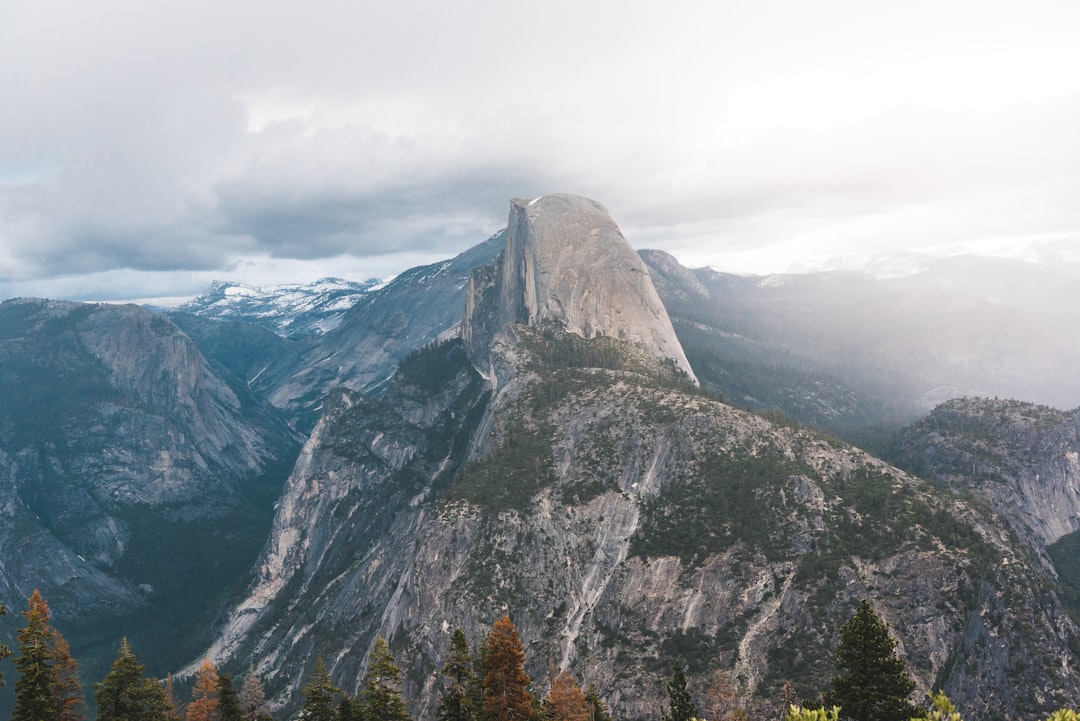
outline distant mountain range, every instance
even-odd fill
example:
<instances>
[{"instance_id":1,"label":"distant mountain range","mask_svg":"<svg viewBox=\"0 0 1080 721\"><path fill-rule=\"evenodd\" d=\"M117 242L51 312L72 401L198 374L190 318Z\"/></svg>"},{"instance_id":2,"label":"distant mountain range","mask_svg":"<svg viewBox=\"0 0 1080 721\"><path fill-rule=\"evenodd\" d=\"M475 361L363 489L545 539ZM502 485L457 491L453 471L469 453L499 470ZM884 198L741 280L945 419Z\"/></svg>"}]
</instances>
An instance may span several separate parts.
<instances>
[{"instance_id":1,"label":"distant mountain range","mask_svg":"<svg viewBox=\"0 0 1080 721\"><path fill-rule=\"evenodd\" d=\"M512 203L507 229L452 259L407 271L385 285L336 281L256 289L225 283L167 315L136 308L19 299L0 304L0 601L13 610L39 585L90 678L99 677L124 632L154 674L176 671L206 655L235 676L254 664L285 714L316 655L325 660L337 685L355 693L376 635L386 638L406 673L403 687L413 713L430 719L438 689L433 680L457 625L475 642L495 618L509 611L529 648L529 671L542 694L552 668L569 668L627 720L654 718L672 660L685 661L693 690L719 669L728 669L755 716L778 713L785 681L808 697L825 687L836 630L865 596L896 633L921 692L943 687L970 719L1033 719L1080 696L1080 613L1078 424L1080 340L1080 291L1068 274L1022 262L954 258L883 280L858 271L752 277L686 268L666 252L633 252L602 205L581 197L555 195Z\"/></svg>"}]
</instances>

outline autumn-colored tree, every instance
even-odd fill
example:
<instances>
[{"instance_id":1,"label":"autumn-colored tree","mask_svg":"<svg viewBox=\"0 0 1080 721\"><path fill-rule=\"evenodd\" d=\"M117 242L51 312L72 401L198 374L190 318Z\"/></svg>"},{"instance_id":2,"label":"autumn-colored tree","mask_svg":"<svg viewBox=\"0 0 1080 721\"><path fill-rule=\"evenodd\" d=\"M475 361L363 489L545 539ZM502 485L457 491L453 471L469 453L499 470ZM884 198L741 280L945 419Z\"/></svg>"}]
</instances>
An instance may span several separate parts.
<instances>
[{"instance_id":1,"label":"autumn-colored tree","mask_svg":"<svg viewBox=\"0 0 1080 721\"><path fill-rule=\"evenodd\" d=\"M244 721L273 721L270 707L266 699L265 692L261 679L252 667L250 668L242 686L239 695Z\"/></svg>"},{"instance_id":2,"label":"autumn-colored tree","mask_svg":"<svg viewBox=\"0 0 1080 721\"><path fill-rule=\"evenodd\" d=\"M711 721L746 721L748 714L746 708L741 704L735 689L729 678L728 674L722 669L718 669L714 675L711 682L703 695L703 710L705 717Z\"/></svg>"},{"instance_id":3,"label":"autumn-colored tree","mask_svg":"<svg viewBox=\"0 0 1080 721\"><path fill-rule=\"evenodd\" d=\"M117 656L110 671L103 680L94 686L94 694L98 709L98 721L169 721L168 706L162 684L151 678L142 678L143 666L139 664L126 638L123 638Z\"/></svg>"},{"instance_id":4,"label":"autumn-colored tree","mask_svg":"<svg viewBox=\"0 0 1080 721\"><path fill-rule=\"evenodd\" d=\"M15 703L11 717L12 721L57 721L58 709L54 699L53 688L54 675L52 662L54 657L52 630L48 623L50 619L49 607L36 588L28 600L28 610L23 612L27 625L17 633L20 655L13 660L20 676L15 685Z\"/></svg>"},{"instance_id":5,"label":"autumn-colored tree","mask_svg":"<svg viewBox=\"0 0 1080 721\"><path fill-rule=\"evenodd\" d=\"M544 701L544 708L546 716L553 721L591 721L591 708L584 694L569 671L563 670L555 679L549 692Z\"/></svg>"},{"instance_id":6,"label":"autumn-colored tree","mask_svg":"<svg viewBox=\"0 0 1080 721\"><path fill-rule=\"evenodd\" d=\"M475 721L476 708L470 695L470 689L473 684L473 675L472 662L466 638L462 629L458 628L452 633L449 657L441 669L444 682L444 691L438 703L436 714L437 721Z\"/></svg>"},{"instance_id":7,"label":"autumn-colored tree","mask_svg":"<svg viewBox=\"0 0 1080 721\"><path fill-rule=\"evenodd\" d=\"M368 666L360 696L361 716L366 721L409 721L410 717L400 692L401 672L399 667L394 663L394 659L387 643L382 637L377 637L368 660Z\"/></svg>"},{"instance_id":8,"label":"autumn-colored tree","mask_svg":"<svg viewBox=\"0 0 1080 721\"><path fill-rule=\"evenodd\" d=\"M495 622L487 638L486 671L483 687L483 713L487 721L514 721L528 718L532 712L535 697L528 690L530 680L524 669L525 653L516 628L507 614Z\"/></svg>"},{"instance_id":9,"label":"autumn-colored tree","mask_svg":"<svg viewBox=\"0 0 1080 721\"><path fill-rule=\"evenodd\" d=\"M69 644L61 634L53 629L53 668L52 691L53 699L57 709L56 721L83 721L85 717L85 702L78 673L78 663L71 654Z\"/></svg>"},{"instance_id":10,"label":"autumn-colored tree","mask_svg":"<svg viewBox=\"0 0 1080 721\"><path fill-rule=\"evenodd\" d=\"M220 721L219 712L218 673L208 658L204 660L196 674L195 684L192 690L192 698L186 709L186 721Z\"/></svg>"},{"instance_id":11,"label":"autumn-colored tree","mask_svg":"<svg viewBox=\"0 0 1080 721\"><path fill-rule=\"evenodd\" d=\"M164 692L168 709L169 718L178 721L184 717L175 699L174 681L171 673L167 673L164 683Z\"/></svg>"},{"instance_id":12,"label":"autumn-colored tree","mask_svg":"<svg viewBox=\"0 0 1080 721\"><path fill-rule=\"evenodd\" d=\"M312 673L307 682L301 689L301 693L304 699L299 716L302 721L334 721L335 709L340 692L333 684L324 663L321 658L317 658Z\"/></svg>"}]
</instances>

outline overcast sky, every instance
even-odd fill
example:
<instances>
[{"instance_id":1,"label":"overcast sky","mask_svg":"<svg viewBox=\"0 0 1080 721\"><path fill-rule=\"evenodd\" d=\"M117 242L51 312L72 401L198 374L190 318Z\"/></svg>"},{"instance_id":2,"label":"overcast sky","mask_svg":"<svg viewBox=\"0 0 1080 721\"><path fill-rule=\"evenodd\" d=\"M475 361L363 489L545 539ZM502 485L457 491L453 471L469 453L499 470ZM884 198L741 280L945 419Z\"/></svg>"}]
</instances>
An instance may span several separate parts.
<instances>
[{"instance_id":1,"label":"overcast sky","mask_svg":"<svg viewBox=\"0 0 1080 721\"><path fill-rule=\"evenodd\" d=\"M218 278L261 284L331 276L382 277L459 252L505 225L509 199L562 191L587 195L606 205L633 246L664 248L688 265L739 271L778 271L829 255L940 246L1007 247L1019 241L1080 245L1080 2L733 0L420 1L0 0L0 298L27 295L96 300L194 295Z\"/></svg>"}]
</instances>

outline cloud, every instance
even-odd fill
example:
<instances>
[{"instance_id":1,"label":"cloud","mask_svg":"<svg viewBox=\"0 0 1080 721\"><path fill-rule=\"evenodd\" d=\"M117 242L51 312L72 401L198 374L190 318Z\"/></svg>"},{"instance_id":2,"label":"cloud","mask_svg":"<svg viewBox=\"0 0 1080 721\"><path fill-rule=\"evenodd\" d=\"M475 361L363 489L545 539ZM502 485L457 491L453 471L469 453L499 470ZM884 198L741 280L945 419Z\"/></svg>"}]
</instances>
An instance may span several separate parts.
<instances>
[{"instance_id":1,"label":"cloud","mask_svg":"<svg viewBox=\"0 0 1080 721\"><path fill-rule=\"evenodd\" d=\"M170 289L190 288L209 274L226 275L291 262L298 272L315 272L332 259L355 258L358 267L449 256L484 238L505 221L507 197L577 192L603 201L634 245L666 248L688 262L718 262L772 245L768 257L968 240L981 236L1076 231L1080 218L1073 202L1080 176L1080 80L1074 76L1080 53L1068 30L1080 23L1075 3L912 2L896 4L791 1L645 4L554 0L541 6L478 0L457 3L320 1L304 3L193 0L151 5L125 0L94 3L13 1L0 5L0 64L28 70L0 76L0 283L0 290L33 287L47 294L141 295L168 274Z\"/></svg>"}]
</instances>

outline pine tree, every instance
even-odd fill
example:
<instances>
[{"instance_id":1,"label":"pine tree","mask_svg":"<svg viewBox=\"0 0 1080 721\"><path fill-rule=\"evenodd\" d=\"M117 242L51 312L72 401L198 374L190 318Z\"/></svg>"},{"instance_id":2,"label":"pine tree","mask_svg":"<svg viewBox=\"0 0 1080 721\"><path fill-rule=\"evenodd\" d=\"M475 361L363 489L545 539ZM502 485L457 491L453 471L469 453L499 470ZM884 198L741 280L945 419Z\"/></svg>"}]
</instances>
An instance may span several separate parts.
<instances>
[{"instance_id":1,"label":"pine tree","mask_svg":"<svg viewBox=\"0 0 1080 721\"><path fill-rule=\"evenodd\" d=\"M180 709L175 699L174 684L172 674L168 673L164 682L164 690L169 717L175 721L179 721L183 717Z\"/></svg>"},{"instance_id":2,"label":"pine tree","mask_svg":"<svg viewBox=\"0 0 1080 721\"><path fill-rule=\"evenodd\" d=\"M363 718L358 700L351 698L346 694L343 694L335 712L335 717L336 721L362 721Z\"/></svg>"},{"instance_id":3,"label":"pine tree","mask_svg":"<svg viewBox=\"0 0 1080 721\"><path fill-rule=\"evenodd\" d=\"M436 721L475 721L475 706L469 690L474 685L472 663L466 638L462 629L456 628L451 637L450 654L442 669L445 690L439 701L436 712Z\"/></svg>"},{"instance_id":4,"label":"pine tree","mask_svg":"<svg viewBox=\"0 0 1080 721\"><path fill-rule=\"evenodd\" d=\"M530 680L524 669L525 653L515 626L507 614L495 622L487 638L487 650L485 662L487 669L483 686L483 713L487 721L514 721L528 718L532 713L534 698L528 689Z\"/></svg>"},{"instance_id":5,"label":"pine tree","mask_svg":"<svg viewBox=\"0 0 1080 721\"><path fill-rule=\"evenodd\" d=\"M544 708L547 718L553 721L591 721L591 707L584 694L569 671L563 670L556 678L544 702Z\"/></svg>"},{"instance_id":6,"label":"pine tree","mask_svg":"<svg viewBox=\"0 0 1080 721\"><path fill-rule=\"evenodd\" d=\"M94 694L98 709L98 721L168 721L168 704L163 686L156 680L142 677L143 666L139 664L126 638L123 638L111 670L101 682L95 684Z\"/></svg>"},{"instance_id":7,"label":"pine tree","mask_svg":"<svg viewBox=\"0 0 1080 721\"><path fill-rule=\"evenodd\" d=\"M191 701L187 707L185 716L187 721L220 721L219 710L218 681L218 673L208 658L204 660L197 673Z\"/></svg>"},{"instance_id":8,"label":"pine tree","mask_svg":"<svg viewBox=\"0 0 1080 721\"><path fill-rule=\"evenodd\" d=\"M6 645L0 642L0 661L1 661L9 657L12 653L11 649ZM7 608L2 604L0 604L0 616L4 616L7 615ZM0 672L0 687L4 686L3 674L4 673Z\"/></svg>"},{"instance_id":9,"label":"pine tree","mask_svg":"<svg viewBox=\"0 0 1080 721\"><path fill-rule=\"evenodd\" d=\"M239 698L233 684L230 676L224 673L218 673L217 678L218 704L218 715L219 721L243 721L243 714Z\"/></svg>"},{"instance_id":10,"label":"pine tree","mask_svg":"<svg viewBox=\"0 0 1080 721\"><path fill-rule=\"evenodd\" d=\"M590 685L586 691L585 696L590 708L590 721L614 721L609 709L600 696L595 686Z\"/></svg>"},{"instance_id":11,"label":"pine tree","mask_svg":"<svg viewBox=\"0 0 1080 721\"><path fill-rule=\"evenodd\" d=\"M683 667L681 663L676 662L673 666L673 672L672 677L667 686L670 714L661 713L663 721L688 721L699 716L699 712L688 691Z\"/></svg>"},{"instance_id":12,"label":"pine tree","mask_svg":"<svg viewBox=\"0 0 1080 721\"><path fill-rule=\"evenodd\" d=\"M20 655L13 660L20 676L15 685L15 704L11 717L12 721L57 721L58 709L53 693L54 673L52 662L54 657L52 630L48 623L50 619L49 607L36 588L28 600L28 610L23 612L27 625L17 633Z\"/></svg>"},{"instance_id":13,"label":"pine tree","mask_svg":"<svg viewBox=\"0 0 1080 721\"><path fill-rule=\"evenodd\" d=\"M401 672L399 667L395 665L393 656L385 640L378 636L368 660L368 669L364 677L363 688L360 694L361 713L364 721L409 721L410 717L398 688L401 681Z\"/></svg>"},{"instance_id":14,"label":"pine tree","mask_svg":"<svg viewBox=\"0 0 1080 721\"><path fill-rule=\"evenodd\" d=\"M487 659L487 638L482 638L474 650L472 656L472 675L468 689L468 695L475 719L483 718L484 700L484 684L488 670Z\"/></svg>"},{"instance_id":15,"label":"pine tree","mask_svg":"<svg viewBox=\"0 0 1080 721\"><path fill-rule=\"evenodd\" d=\"M240 700L244 721L273 721L273 717L266 699L264 687L260 678L253 668L250 667L240 691Z\"/></svg>"},{"instance_id":16,"label":"pine tree","mask_svg":"<svg viewBox=\"0 0 1080 721\"><path fill-rule=\"evenodd\" d=\"M907 701L916 684L906 672L904 660L895 654L896 642L890 635L887 627L864 598L854 616L841 627L836 662L838 674L831 678L829 691L824 696L825 706L840 706L841 718L856 721L905 721L920 714L920 710Z\"/></svg>"},{"instance_id":17,"label":"pine tree","mask_svg":"<svg viewBox=\"0 0 1080 721\"><path fill-rule=\"evenodd\" d=\"M52 692L57 711L57 721L85 721L85 702L79 677L77 661L71 656L69 644L59 632L54 629L53 636L53 679Z\"/></svg>"},{"instance_id":18,"label":"pine tree","mask_svg":"<svg viewBox=\"0 0 1080 721\"><path fill-rule=\"evenodd\" d=\"M301 690L304 701L298 717L303 721L334 721L336 702L341 691L333 685L324 663L321 658L317 658L311 676Z\"/></svg>"}]
</instances>

